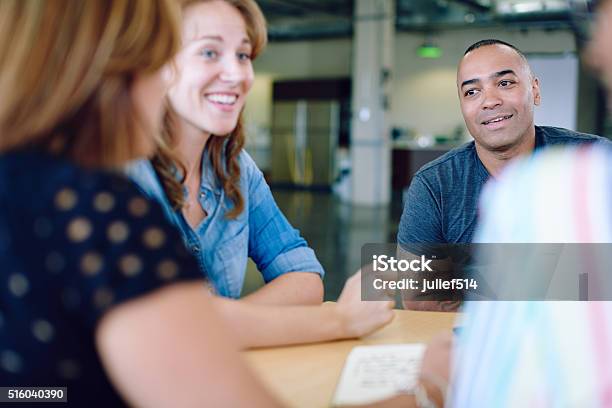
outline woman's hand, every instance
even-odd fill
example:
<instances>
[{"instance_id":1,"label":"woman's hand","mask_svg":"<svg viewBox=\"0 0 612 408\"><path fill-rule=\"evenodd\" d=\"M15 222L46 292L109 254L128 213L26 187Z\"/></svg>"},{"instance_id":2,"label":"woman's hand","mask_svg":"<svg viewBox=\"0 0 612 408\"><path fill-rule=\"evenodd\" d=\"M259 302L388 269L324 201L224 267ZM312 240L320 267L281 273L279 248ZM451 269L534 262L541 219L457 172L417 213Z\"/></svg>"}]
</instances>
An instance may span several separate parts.
<instances>
[{"instance_id":1,"label":"woman's hand","mask_svg":"<svg viewBox=\"0 0 612 408\"><path fill-rule=\"evenodd\" d=\"M394 316L393 307L395 302L391 301L362 301L361 296L361 270L349 278L346 282L342 292L335 306L339 316L342 328L343 337L347 338L360 337L365 336L377 330L391 322Z\"/></svg>"}]
</instances>

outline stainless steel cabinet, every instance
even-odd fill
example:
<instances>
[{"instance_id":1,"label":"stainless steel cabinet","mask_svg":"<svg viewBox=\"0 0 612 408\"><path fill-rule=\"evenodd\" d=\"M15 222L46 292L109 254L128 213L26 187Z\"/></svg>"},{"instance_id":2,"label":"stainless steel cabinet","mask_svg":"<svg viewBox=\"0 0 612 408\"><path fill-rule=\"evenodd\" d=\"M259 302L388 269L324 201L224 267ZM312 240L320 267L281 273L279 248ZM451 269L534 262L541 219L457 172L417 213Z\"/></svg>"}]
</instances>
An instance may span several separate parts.
<instances>
[{"instance_id":1,"label":"stainless steel cabinet","mask_svg":"<svg viewBox=\"0 0 612 408\"><path fill-rule=\"evenodd\" d=\"M338 101L303 100L293 101L278 101L274 103L272 123L272 156L271 181L276 184L292 185L303 187L331 187L335 177L335 152L338 144L340 120L340 109Z\"/></svg>"}]
</instances>

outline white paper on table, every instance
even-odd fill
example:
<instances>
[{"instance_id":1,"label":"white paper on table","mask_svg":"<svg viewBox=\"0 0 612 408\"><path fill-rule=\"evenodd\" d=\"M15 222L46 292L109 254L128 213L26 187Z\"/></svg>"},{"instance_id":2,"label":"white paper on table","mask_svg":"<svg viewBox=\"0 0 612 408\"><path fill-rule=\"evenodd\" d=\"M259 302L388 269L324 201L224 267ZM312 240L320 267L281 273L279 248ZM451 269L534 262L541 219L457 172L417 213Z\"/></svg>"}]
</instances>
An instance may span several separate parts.
<instances>
[{"instance_id":1,"label":"white paper on table","mask_svg":"<svg viewBox=\"0 0 612 408\"><path fill-rule=\"evenodd\" d=\"M365 404L388 398L400 392L410 391L416 384L421 363L425 349L425 344L421 343L408 344L378 345L355 347L350 353L344 366L333 400L333 406L346 405Z\"/></svg>"}]
</instances>

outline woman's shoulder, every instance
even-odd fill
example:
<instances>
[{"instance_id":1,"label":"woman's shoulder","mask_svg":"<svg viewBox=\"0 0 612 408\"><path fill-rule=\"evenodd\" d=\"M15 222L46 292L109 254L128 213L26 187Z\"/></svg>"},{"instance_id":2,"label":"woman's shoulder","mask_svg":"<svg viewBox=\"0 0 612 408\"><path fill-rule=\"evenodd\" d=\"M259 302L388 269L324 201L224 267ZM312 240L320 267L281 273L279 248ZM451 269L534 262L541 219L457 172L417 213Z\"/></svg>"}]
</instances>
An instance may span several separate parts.
<instances>
[{"instance_id":1,"label":"woman's shoulder","mask_svg":"<svg viewBox=\"0 0 612 408\"><path fill-rule=\"evenodd\" d=\"M23 184L23 178L11 184L11 190L0 194L0 264L12 272L42 307L68 290L78 295L61 309L54 310L59 314L58 320L78 309L80 318L92 328L109 307L150 292L171 282L201 278L197 265L182 243L179 231L167 221L158 203L146 199L136 185L119 172L88 170L71 163L43 155L32 161L33 156L16 156L0 157L0 179L5 178L12 169L22 165L22 172L33 184Z\"/></svg>"},{"instance_id":2,"label":"woman's shoulder","mask_svg":"<svg viewBox=\"0 0 612 408\"><path fill-rule=\"evenodd\" d=\"M120 248L131 248L135 252L159 250L159 256L184 255L187 251L180 245L176 246L172 243L181 242L178 232L165 217L162 207L156 201L147 199L139 187L119 170L114 171L86 169L68 161L45 155L8 155L0 157L0 222L6 221L5 227L24 243L29 242L30 237L41 242L41 246L58 245L62 242L80 243L79 247L64 245L63 250L74 253L94 248L101 256L107 251L115 256ZM16 176L8 183L1 183L21 166L21 176ZM24 224L21 220L33 220Z\"/></svg>"},{"instance_id":3,"label":"woman's shoulder","mask_svg":"<svg viewBox=\"0 0 612 408\"><path fill-rule=\"evenodd\" d=\"M49 204L47 199L53 199L59 190L66 189L76 192L96 192L101 190L117 194L128 194L137 191L136 187L122 174L118 172L90 169L81 167L67 160L42 153L34 152L21 152L2 155L0 159L0 195L8 194L12 203L29 206L30 205L45 207Z\"/></svg>"},{"instance_id":4,"label":"woman's shoulder","mask_svg":"<svg viewBox=\"0 0 612 408\"><path fill-rule=\"evenodd\" d=\"M151 224L162 225L165 229L166 219L160 205L145 194L141 188L131 180L119 169L113 171L83 168L69 161L44 154L11 154L0 156L0 189L1 217L37 220L43 219L51 227L63 228L63 222L67 225L75 219L86 219L94 232L104 233L111 225L112 221L122 220L126 223ZM28 234L25 229L19 234Z\"/></svg>"},{"instance_id":5,"label":"woman's shoulder","mask_svg":"<svg viewBox=\"0 0 612 408\"><path fill-rule=\"evenodd\" d=\"M241 178L244 180L249 181L263 177L263 175L261 171L252 157L245 149L243 149L238 156L238 161L241 171Z\"/></svg>"},{"instance_id":6,"label":"woman's shoulder","mask_svg":"<svg viewBox=\"0 0 612 408\"><path fill-rule=\"evenodd\" d=\"M150 195L154 193L159 184L154 168L150 160L144 159L136 160L129 163L123 169L125 174L142 189L145 194Z\"/></svg>"},{"instance_id":7,"label":"woman's shoulder","mask_svg":"<svg viewBox=\"0 0 612 408\"><path fill-rule=\"evenodd\" d=\"M257 168L257 166L251 155L243 148L239 154L238 156L238 160L241 167L241 169L246 168Z\"/></svg>"}]
</instances>

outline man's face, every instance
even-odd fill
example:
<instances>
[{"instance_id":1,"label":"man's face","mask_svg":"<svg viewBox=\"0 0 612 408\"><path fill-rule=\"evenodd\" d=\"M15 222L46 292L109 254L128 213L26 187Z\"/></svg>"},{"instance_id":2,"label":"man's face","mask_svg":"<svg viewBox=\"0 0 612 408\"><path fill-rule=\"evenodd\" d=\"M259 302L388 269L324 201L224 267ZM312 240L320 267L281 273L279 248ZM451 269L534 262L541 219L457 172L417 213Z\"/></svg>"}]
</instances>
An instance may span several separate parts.
<instances>
[{"instance_id":1,"label":"man's face","mask_svg":"<svg viewBox=\"0 0 612 408\"><path fill-rule=\"evenodd\" d=\"M533 116L534 106L540 104L540 93L538 80L533 77L526 61L512 49L503 45L495 44L482 47L472 51L463 57L458 67L457 84L462 113L468 129L477 144L489 151L505 151L519 144L529 136L534 128Z\"/></svg>"},{"instance_id":2,"label":"man's face","mask_svg":"<svg viewBox=\"0 0 612 408\"><path fill-rule=\"evenodd\" d=\"M590 65L597 70L608 91L608 107L612 112L612 1L606 0L601 5L598 10L596 28L593 34L593 38L587 50L587 60Z\"/></svg>"}]
</instances>

